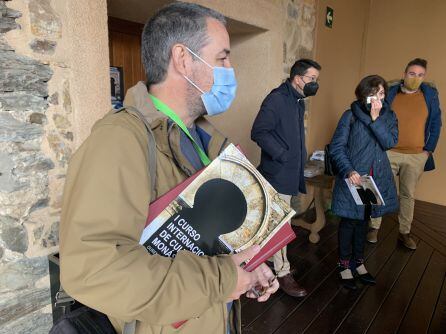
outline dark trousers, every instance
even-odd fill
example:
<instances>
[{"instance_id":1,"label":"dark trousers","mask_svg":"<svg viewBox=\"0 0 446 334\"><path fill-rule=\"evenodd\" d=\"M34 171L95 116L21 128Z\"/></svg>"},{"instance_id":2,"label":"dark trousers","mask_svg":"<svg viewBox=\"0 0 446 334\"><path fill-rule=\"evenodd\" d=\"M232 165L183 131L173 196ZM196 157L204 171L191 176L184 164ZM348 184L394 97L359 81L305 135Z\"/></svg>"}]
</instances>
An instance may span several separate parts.
<instances>
[{"instance_id":1,"label":"dark trousers","mask_svg":"<svg viewBox=\"0 0 446 334\"><path fill-rule=\"evenodd\" d=\"M338 230L339 252L340 261L343 262L351 260L358 262L363 262L364 258L364 252L367 230L368 232L368 220L356 220L345 218L341 218Z\"/></svg>"}]
</instances>

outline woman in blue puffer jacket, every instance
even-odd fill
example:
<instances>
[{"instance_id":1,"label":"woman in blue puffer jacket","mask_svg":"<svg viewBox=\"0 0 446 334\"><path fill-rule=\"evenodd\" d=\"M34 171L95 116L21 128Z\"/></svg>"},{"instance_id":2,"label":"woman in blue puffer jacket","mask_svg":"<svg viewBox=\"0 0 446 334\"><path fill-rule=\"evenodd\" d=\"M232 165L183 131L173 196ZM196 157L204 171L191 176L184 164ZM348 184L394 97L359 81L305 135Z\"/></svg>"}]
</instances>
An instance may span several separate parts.
<instances>
[{"instance_id":1,"label":"woman in blue puffer jacket","mask_svg":"<svg viewBox=\"0 0 446 334\"><path fill-rule=\"evenodd\" d=\"M396 115L384 100L388 87L384 79L377 75L371 75L362 79L355 91L357 99L351 105L351 109L344 113L339 122L329 147L330 157L337 171L337 175L333 195L332 211L341 218L339 229L339 273L344 286L351 289L356 289L355 277L365 284L375 284L375 279L366 269L364 265L364 250L367 230L370 217L380 217L387 213L396 212L398 208L397 193L390 164L385 151L393 147L398 142L398 128ZM347 181L358 186L361 182L360 175L372 175L375 182L382 195L385 205L357 205L348 187Z\"/></svg>"}]
</instances>

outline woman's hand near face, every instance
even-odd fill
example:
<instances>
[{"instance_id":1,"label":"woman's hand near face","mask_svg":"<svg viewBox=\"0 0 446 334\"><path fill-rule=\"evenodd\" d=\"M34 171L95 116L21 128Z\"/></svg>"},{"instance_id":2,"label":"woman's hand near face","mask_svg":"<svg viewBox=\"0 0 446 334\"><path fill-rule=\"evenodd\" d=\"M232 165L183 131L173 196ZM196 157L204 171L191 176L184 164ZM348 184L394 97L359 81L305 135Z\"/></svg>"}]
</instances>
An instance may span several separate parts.
<instances>
[{"instance_id":1,"label":"woman's hand near face","mask_svg":"<svg viewBox=\"0 0 446 334\"><path fill-rule=\"evenodd\" d=\"M374 121L379 117L381 109L382 109L382 104L380 100L378 99L371 99L371 110L370 115L372 119L372 121Z\"/></svg>"}]
</instances>

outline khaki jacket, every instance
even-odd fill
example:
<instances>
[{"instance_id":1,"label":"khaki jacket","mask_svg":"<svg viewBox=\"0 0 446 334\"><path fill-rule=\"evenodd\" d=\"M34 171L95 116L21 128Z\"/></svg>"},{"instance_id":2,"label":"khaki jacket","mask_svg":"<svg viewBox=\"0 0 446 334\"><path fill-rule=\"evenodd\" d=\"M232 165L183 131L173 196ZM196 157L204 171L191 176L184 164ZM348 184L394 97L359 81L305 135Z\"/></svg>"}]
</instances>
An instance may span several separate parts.
<instances>
[{"instance_id":1,"label":"khaki jacket","mask_svg":"<svg viewBox=\"0 0 446 334\"><path fill-rule=\"evenodd\" d=\"M84 304L107 314L119 334L126 321L138 320L136 334L163 333L226 333L228 320L226 301L229 295L235 288L237 280L236 268L229 256L199 257L187 251L180 252L175 259L151 255L138 243L146 220L151 194L150 177L147 173L148 159L148 135L143 123L131 114L123 112L107 115L95 124L90 135L73 156L69 166L64 193L60 233L61 282L67 293ZM136 106L150 122L156 141L157 153L156 192L159 197L196 171L180 151L180 129L174 124L169 126L166 117L157 111L149 100L146 88L139 84L130 90L130 96L126 97L126 104ZM211 159L215 158L226 144L226 139L203 119L196 123L211 136L207 152ZM240 304L236 301L229 318L232 333L240 333ZM185 319L189 320L177 330L171 324Z\"/></svg>"}]
</instances>

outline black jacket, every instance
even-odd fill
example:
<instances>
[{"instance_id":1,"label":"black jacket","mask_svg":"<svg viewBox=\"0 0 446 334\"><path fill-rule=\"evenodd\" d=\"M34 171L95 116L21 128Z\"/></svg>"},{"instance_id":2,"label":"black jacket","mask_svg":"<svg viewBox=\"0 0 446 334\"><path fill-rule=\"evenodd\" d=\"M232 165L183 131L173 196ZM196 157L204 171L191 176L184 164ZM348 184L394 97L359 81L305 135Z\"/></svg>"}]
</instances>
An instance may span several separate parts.
<instances>
[{"instance_id":1,"label":"black jacket","mask_svg":"<svg viewBox=\"0 0 446 334\"><path fill-rule=\"evenodd\" d=\"M251 133L251 139L256 142L261 149L261 161L258 168L261 173L279 193L291 195L296 195L299 193L306 193L304 174L304 166L306 159L304 120L305 107L303 97L292 86L289 80L275 89L266 97L254 122Z\"/></svg>"}]
</instances>

